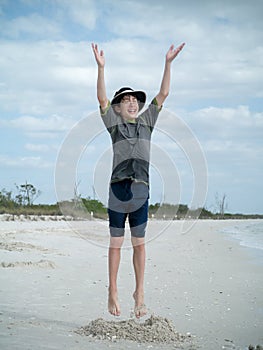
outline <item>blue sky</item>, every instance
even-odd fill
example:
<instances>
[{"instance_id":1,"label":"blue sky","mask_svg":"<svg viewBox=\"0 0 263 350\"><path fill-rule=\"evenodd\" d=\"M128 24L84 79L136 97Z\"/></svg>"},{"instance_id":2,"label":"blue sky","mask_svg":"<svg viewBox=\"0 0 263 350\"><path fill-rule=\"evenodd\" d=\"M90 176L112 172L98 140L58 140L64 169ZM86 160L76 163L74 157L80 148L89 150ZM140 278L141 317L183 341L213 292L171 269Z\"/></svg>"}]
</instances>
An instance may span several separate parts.
<instances>
[{"instance_id":1,"label":"blue sky","mask_svg":"<svg viewBox=\"0 0 263 350\"><path fill-rule=\"evenodd\" d=\"M99 118L96 96L96 66L90 45L96 41L105 52L106 60L105 70L107 90L109 99L120 86L128 86L146 91L148 103L159 90L165 55L171 43L178 45L182 42L187 42L185 48L173 63L172 70L171 92L165 103L164 107L169 113L162 113L153 137L154 149L159 148L173 160L175 167L160 163L151 165L151 203L174 200L162 192L162 180L167 176L175 182L176 200L189 205L194 190L193 165L195 154L191 153L190 161L174 139L164 137L165 133L176 134L176 124L172 117L165 117L170 113L182 120L193 134L206 161L208 186L205 207L210 210L216 210L216 193L220 197L225 194L229 212L254 213L263 213L263 187L262 183L263 163L263 111L262 100L263 62L263 32L262 17L263 3L259 0L249 1L176 1L78 0L0 0L0 43L1 47L0 68L0 164L1 170L0 187L15 191L15 184L30 182L42 192L37 202L52 203L57 201L54 179L58 157L66 139L73 127L86 117L91 130L97 132L92 140L88 135L75 170L79 194L93 197L95 189L97 199L105 201L111 165L110 140Z\"/></svg>"}]
</instances>

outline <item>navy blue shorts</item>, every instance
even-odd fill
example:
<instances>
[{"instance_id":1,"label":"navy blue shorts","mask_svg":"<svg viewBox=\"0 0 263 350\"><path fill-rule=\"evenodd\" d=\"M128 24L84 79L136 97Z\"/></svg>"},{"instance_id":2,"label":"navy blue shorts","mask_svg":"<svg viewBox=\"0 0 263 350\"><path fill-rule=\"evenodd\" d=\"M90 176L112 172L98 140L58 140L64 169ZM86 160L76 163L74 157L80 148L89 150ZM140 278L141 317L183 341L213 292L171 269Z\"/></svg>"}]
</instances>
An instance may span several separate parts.
<instances>
[{"instance_id":1,"label":"navy blue shorts","mask_svg":"<svg viewBox=\"0 0 263 350\"><path fill-rule=\"evenodd\" d=\"M148 207L149 189L147 185L141 182L136 182L129 179L127 179L110 184L108 210L110 233L112 237L120 237L124 236L125 226L125 222L128 217L132 237L144 237L146 229L148 217Z\"/></svg>"}]
</instances>

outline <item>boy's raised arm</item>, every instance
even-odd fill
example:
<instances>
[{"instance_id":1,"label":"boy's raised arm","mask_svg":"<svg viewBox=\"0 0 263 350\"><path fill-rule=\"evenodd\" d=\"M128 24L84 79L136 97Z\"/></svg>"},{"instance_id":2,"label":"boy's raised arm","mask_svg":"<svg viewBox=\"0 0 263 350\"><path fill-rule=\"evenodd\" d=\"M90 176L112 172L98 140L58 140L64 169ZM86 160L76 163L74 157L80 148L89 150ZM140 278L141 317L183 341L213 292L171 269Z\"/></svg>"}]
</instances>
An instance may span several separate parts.
<instances>
[{"instance_id":1,"label":"boy's raised arm","mask_svg":"<svg viewBox=\"0 0 263 350\"><path fill-rule=\"evenodd\" d=\"M183 48L185 44L186 43L183 43L175 49L174 50L174 45L171 45L166 55L165 65L164 70L163 76L159 93L156 95L156 99L159 107L161 107L163 103L167 97L169 93L170 89L171 66L171 63Z\"/></svg>"},{"instance_id":2,"label":"boy's raised arm","mask_svg":"<svg viewBox=\"0 0 263 350\"><path fill-rule=\"evenodd\" d=\"M105 80L104 75L105 59L103 50L99 51L97 44L92 43L92 47L96 62L97 62L98 68L97 87L97 97L100 105L103 111L107 106L108 102L108 100L106 92Z\"/></svg>"}]
</instances>

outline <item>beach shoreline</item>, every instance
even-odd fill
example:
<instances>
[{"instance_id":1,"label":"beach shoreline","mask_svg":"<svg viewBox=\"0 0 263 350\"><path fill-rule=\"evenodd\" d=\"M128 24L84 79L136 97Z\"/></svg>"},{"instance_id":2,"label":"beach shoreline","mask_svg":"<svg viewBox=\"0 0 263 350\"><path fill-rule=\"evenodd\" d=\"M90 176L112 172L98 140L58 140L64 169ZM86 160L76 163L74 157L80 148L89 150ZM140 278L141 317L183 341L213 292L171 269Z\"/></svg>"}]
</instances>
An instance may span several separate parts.
<instances>
[{"instance_id":1,"label":"beach shoreline","mask_svg":"<svg viewBox=\"0 0 263 350\"><path fill-rule=\"evenodd\" d=\"M0 332L0 344L3 349L122 349L137 349L141 344L122 340L116 342L103 341L77 334L73 331L100 317L106 320L115 320L107 311L107 254L108 234L107 221L91 220L76 224L63 221L18 221L0 222L1 245ZM180 333L193 335L192 349L197 348L206 350L227 348L244 350L251 344L263 344L263 282L262 265L257 258L258 254L262 256L261 251L242 246L234 239L223 232L224 227L237 226L244 220L199 220L187 231L182 231L182 222L178 221L169 222L150 220L147 231L149 241L146 246L147 254L145 281L145 296L148 309L148 317L152 314L171 319ZM123 313L118 320L128 320L133 307L132 298L134 283L131 255L132 251L127 243L126 247L123 251L119 277L119 295ZM174 349L174 344L162 344L161 348ZM158 349L158 345L150 343L143 346Z\"/></svg>"}]
</instances>

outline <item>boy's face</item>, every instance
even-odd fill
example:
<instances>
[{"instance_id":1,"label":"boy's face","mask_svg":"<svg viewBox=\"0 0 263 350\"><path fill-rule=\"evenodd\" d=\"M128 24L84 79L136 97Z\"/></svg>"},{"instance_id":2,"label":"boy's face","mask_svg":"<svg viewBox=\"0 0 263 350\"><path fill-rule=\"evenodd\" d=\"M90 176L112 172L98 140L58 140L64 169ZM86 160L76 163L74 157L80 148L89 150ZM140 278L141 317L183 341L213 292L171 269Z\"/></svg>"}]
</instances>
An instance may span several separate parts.
<instances>
[{"instance_id":1,"label":"boy's face","mask_svg":"<svg viewBox=\"0 0 263 350\"><path fill-rule=\"evenodd\" d=\"M139 107L138 101L136 97L131 95L125 95L122 99L119 105L115 107L116 112L120 114L125 120L133 120L137 118L138 117Z\"/></svg>"}]
</instances>

